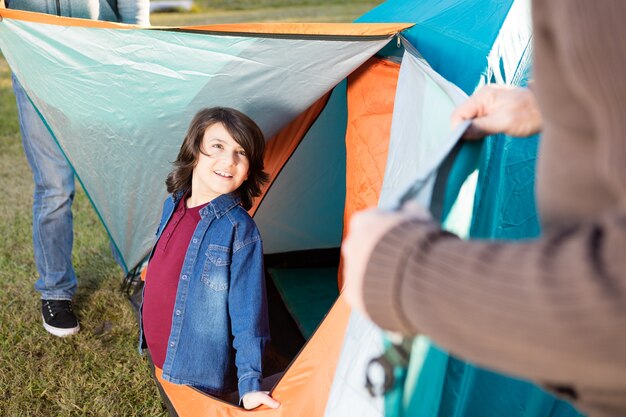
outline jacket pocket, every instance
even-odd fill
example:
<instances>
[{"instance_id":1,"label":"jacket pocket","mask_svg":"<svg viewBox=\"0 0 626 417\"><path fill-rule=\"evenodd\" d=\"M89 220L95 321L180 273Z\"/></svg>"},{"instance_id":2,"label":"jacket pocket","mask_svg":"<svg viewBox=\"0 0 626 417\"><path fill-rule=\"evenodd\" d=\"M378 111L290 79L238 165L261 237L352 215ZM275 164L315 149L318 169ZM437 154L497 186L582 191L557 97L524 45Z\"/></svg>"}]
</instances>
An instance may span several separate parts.
<instances>
[{"instance_id":1,"label":"jacket pocket","mask_svg":"<svg viewBox=\"0 0 626 417\"><path fill-rule=\"evenodd\" d=\"M217 245L209 245L206 254L206 259L202 274L202 282L214 291L223 291L228 289L229 285L229 275L231 260L231 249L228 247Z\"/></svg>"}]
</instances>

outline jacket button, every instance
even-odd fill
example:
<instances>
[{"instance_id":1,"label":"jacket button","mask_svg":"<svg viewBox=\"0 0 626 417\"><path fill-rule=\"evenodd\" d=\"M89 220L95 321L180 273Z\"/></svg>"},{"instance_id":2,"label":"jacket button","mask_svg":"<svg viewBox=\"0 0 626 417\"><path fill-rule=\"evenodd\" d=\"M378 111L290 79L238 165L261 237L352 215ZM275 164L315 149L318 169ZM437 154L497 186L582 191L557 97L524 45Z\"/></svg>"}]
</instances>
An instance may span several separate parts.
<instances>
[{"instance_id":1,"label":"jacket button","mask_svg":"<svg viewBox=\"0 0 626 417\"><path fill-rule=\"evenodd\" d=\"M182 275L181 279L182 277L182 280L187 280L187 275Z\"/></svg>"},{"instance_id":2,"label":"jacket button","mask_svg":"<svg viewBox=\"0 0 626 417\"><path fill-rule=\"evenodd\" d=\"M181 313L181 311L180 310L176 310L176 314L178 317Z\"/></svg>"},{"instance_id":3,"label":"jacket button","mask_svg":"<svg viewBox=\"0 0 626 417\"><path fill-rule=\"evenodd\" d=\"M193 243L197 243L198 241L198 239L194 238L193 241Z\"/></svg>"}]
</instances>

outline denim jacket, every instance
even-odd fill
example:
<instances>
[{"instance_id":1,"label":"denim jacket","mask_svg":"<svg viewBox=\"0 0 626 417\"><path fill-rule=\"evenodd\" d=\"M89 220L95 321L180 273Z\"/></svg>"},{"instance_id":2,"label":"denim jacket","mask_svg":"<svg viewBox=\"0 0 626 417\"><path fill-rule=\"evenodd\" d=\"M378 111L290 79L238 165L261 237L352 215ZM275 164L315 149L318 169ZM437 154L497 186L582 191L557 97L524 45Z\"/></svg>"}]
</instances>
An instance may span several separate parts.
<instances>
[{"instance_id":1,"label":"denim jacket","mask_svg":"<svg viewBox=\"0 0 626 417\"><path fill-rule=\"evenodd\" d=\"M269 328L264 273L262 244L259 232L253 220L241 205L239 196L234 193L219 196L199 211L201 218L194 232L185 256L179 280L166 356L163 366L163 378L174 383L191 385L211 394L223 394L233 392L237 386L241 397L248 392L261 390L262 359L265 346L269 339ZM157 241L172 215L183 193L169 197L165 202L161 220L157 233ZM144 347L143 330L141 325L140 342Z\"/></svg>"}]
</instances>

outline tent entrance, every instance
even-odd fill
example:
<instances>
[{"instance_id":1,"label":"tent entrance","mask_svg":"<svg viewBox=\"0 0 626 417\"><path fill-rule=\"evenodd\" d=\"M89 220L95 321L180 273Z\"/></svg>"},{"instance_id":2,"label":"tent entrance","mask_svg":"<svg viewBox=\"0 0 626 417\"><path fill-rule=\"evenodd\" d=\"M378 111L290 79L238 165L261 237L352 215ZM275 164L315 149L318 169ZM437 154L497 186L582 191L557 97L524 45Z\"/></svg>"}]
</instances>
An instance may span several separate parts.
<instances>
[{"instance_id":1,"label":"tent entrance","mask_svg":"<svg viewBox=\"0 0 626 417\"><path fill-rule=\"evenodd\" d=\"M340 253L339 248L333 248L266 255L266 278L269 309L271 341L266 353L264 373L270 375L284 371L295 358L315 331L337 299L339 292L337 284L337 277Z\"/></svg>"},{"instance_id":2,"label":"tent entrance","mask_svg":"<svg viewBox=\"0 0 626 417\"><path fill-rule=\"evenodd\" d=\"M270 276L290 314L296 322L301 333L308 340L324 317L338 296L337 281L338 267L327 267L325 268L273 268L268 270Z\"/></svg>"},{"instance_id":3,"label":"tent entrance","mask_svg":"<svg viewBox=\"0 0 626 417\"><path fill-rule=\"evenodd\" d=\"M264 360L264 378L272 377L277 383L277 376L285 372L297 357L323 320L339 296L337 282L340 254L340 248L330 248L265 255L266 279L271 340L266 349ZM124 286L130 302L138 318L144 284L143 277L133 271L126 276ZM162 393L163 399L168 402L168 397Z\"/></svg>"}]
</instances>

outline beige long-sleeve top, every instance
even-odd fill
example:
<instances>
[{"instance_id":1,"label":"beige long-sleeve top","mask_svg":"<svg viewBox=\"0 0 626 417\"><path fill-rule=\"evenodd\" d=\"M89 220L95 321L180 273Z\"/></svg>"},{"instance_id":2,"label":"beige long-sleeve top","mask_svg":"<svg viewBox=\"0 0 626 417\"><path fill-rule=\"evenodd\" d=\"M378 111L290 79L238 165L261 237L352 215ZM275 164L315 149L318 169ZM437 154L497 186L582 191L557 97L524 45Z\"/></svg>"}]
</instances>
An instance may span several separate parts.
<instances>
[{"instance_id":1,"label":"beige long-sleeve top","mask_svg":"<svg viewBox=\"0 0 626 417\"><path fill-rule=\"evenodd\" d=\"M554 386L568 387L575 405L590 416L626 416L626 0L533 0L536 96L544 118L544 129L539 155L536 189L544 231L542 239L518 243L462 241L442 233L432 224L408 222L389 231L376 247L367 267L364 294L367 312L381 327L410 334L425 333L453 353L484 366Z\"/></svg>"}]
</instances>

